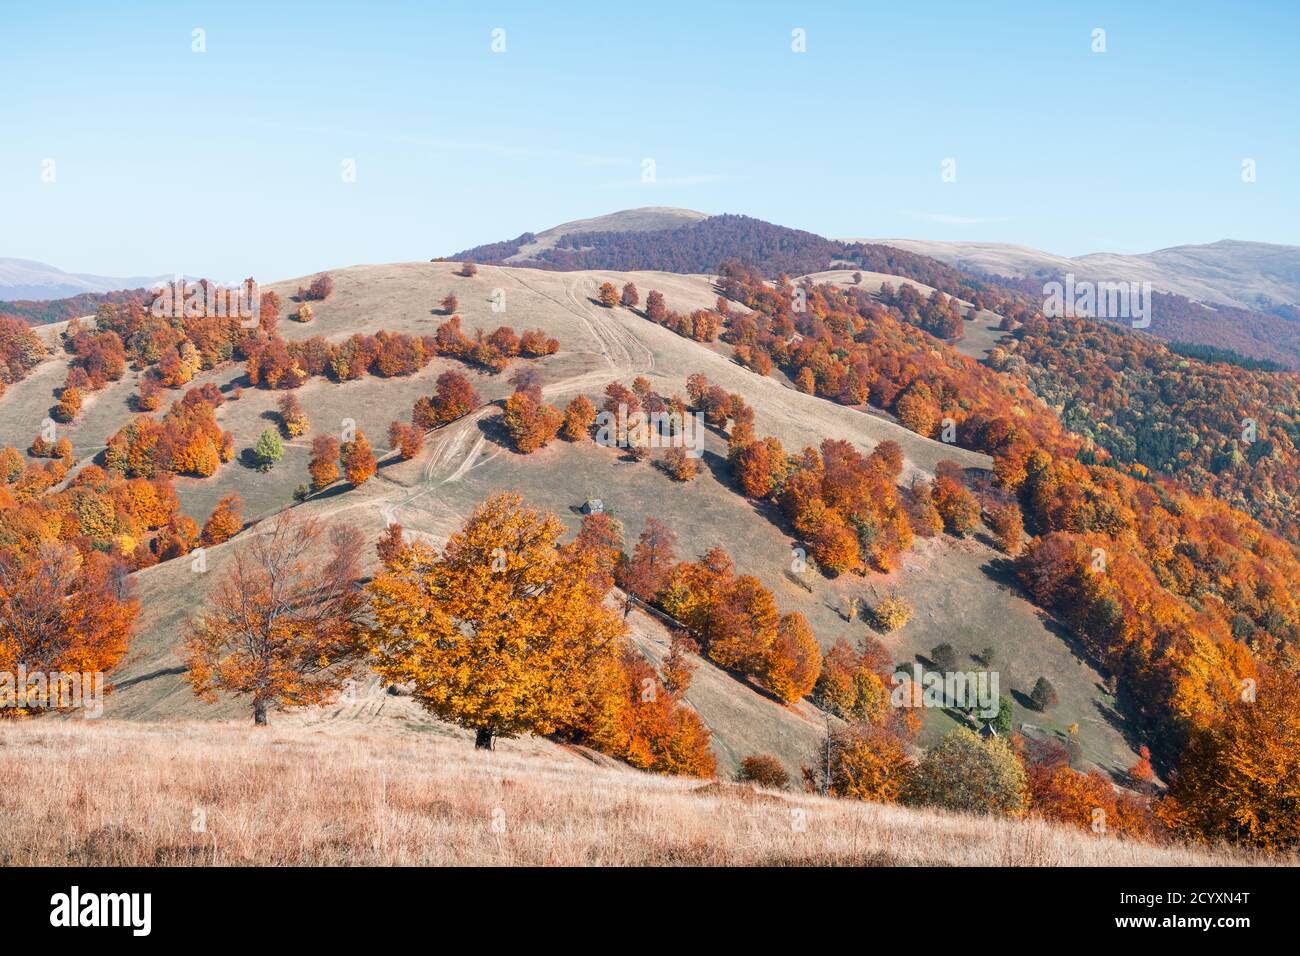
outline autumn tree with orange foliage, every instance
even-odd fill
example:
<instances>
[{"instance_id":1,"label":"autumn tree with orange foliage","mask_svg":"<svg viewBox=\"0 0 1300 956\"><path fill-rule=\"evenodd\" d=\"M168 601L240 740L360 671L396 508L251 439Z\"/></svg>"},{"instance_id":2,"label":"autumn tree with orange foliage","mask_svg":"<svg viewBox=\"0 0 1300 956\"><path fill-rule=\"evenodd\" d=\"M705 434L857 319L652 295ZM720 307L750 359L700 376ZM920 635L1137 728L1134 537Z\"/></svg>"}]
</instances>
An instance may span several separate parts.
<instances>
[{"instance_id":1,"label":"autumn tree with orange foliage","mask_svg":"<svg viewBox=\"0 0 1300 956\"><path fill-rule=\"evenodd\" d=\"M886 727L858 722L831 731L803 770L805 785L809 790L831 796L880 803L897 803L905 796L915 773L915 768L904 741Z\"/></svg>"},{"instance_id":2,"label":"autumn tree with orange foliage","mask_svg":"<svg viewBox=\"0 0 1300 956\"><path fill-rule=\"evenodd\" d=\"M653 603L656 599L677 563L675 551L676 535L660 520L652 516L647 518L644 528L625 567L621 584L630 594L647 603Z\"/></svg>"},{"instance_id":3,"label":"autumn tree with orange foliage","mask_svg":"<svg viewBox=\"0 0 1300 956\"><path fill-rule=\"evenodd\" d=\"M382 563L388 564L398 559L406 545L403 526L394 522L386 525L385 529L376 544L376 552Z\"/></svg>"},{"instance_id":4,"label":"autumn tree with orange foliage","mask_svg":"<svg viewBox=\"0 0 1300 956\"><path fill-rule=\"evenodd\" d=\"M663 467L667 474L675 481L684 482L692 481L697 475L698 467L697 459L691 456L686 449L675 444L667 452L663 460Z\"/></svg>"},{"instance_id":5,"label":"autumn tree with orange foliage","mask_svg":"<svg viewBox=\"0 0 1300 956\"><path fill-rule=\"evenodd\" d=\"M795 702L811 693L819 676L822 664L822 656L819 644L805 618L797 612L788 612L781 616L771 645L760 664L758 676L760 681L784 701Z\"/></svg>"},{"instance_id":6,"label":"autumn tree with orange foliage","mask_svg":"<svg viewBox=\"0 0 1300 956\"><path fill-rule=\"evenodd\" d=\"M1182 833L1204 842L1223 840L1268 850L1289 850L1300 846L1300 672L1293 661L1281 660L1259 666L1257 684L1227 700L1217 721L1195 731L1180 758L1166 798L1159 806L1159 816Z\"/></svg>"},{"instance_id":7,"label":"autumn tree with orange foliage","mask_svg":"<svg viewBox=\"0 0 1300 956\"><path fill-rule=\"evenodd\" d=\"M20 667L31 673L90 673L111 671L126 653L129 635L139 610L137 602L127 594L125 572L119 560L93 551L83 556L71 545L52 541L41 544L33 553L22 554L7 546L0 550L0 675L15 675ZM45 695L30 696L36 687L14 686L16 707L0 707L0 719L68 705L61 692L47 686Z\"/></svg>"},{"instance_id":8,"label":"autumn tree with orange foliage","mask_svg":"<svg viewBox=\"0 0 1300 956\"><path fill-rule=\"evenodd\" d=\"M885 573L893 569L898 555L912 545L913 531L907 507L900 498L896 483L902 467L902 454L895 442L883 442L867 456L846 441L826 439L819 449L809 447L790 458L773 438L746 445L735 458L742 487L755 492L767 490L769 496L776 496L793 529L809 543L812 556L822 570L834 574L863 570L864 565Z\"/></svg>"},{"instance_id":9,"label":"autumn tree with orange foliage","mask_svg":"<svg viewBox=\"0 0 1300 956\"><path fill-rule=\"evenodd\" d=\"M180 513L174 513L168 523L155 538L152 544L155 553L161 562L188 554L201 543L201 530L195 521L188 516Z\"/></svg>"},{"instance_id":10,"label":"autumn tree with orange foliage","mask_svg":"<svg viewBox=\"0 0 1300 956\"><path fill-rule=\"evenodd\" d=\"M936 478L933 488L935 505L948 531L954 535L963 536L969 535L979 523L980 509L974 497L962 483L960 466L950 461L942 461L936 467Z\"/></svg>"},{"instance_id":11,"label":"autumn tree with orange foliage","mask_svg":"<svg viewBox=\"0 0 1300 956\"><path fill-rule=\"evenodd\" d=\"M218 691L249 696L255 724L266 725L269 708L319 704L333 699L351 673L361 650L365 604L359 562L363 539L355 528L338 525L326 531L315 519L298 517L293 510L283 512L239 549L209 595L209 605L191 625L182 654L187 666L186 679L201 698L214 700ZM313 562L313 555L324 548L327 553Z\"/></svg>"},{"instance_id":12,"label":"autumn tree with orange foliage","mask_svg":"<svg viewBox=\"0 0 1300 956\"><path fill-rule=\"evenodd\" d=\"M343 443L340 447L340 465L343 473L353 486L358 487L363 484L376 473L377 463L371 446L364 433L358 429L353 440Z\"/></svg>"},{"instance_id":13,"label":"autumn tree with orange foliage","mask_svg":"<svg viewBox=\"0 0 1300 956\"><path fill-rule=\"evenodd\" d=\"M590 430L596 418L596 410L593 403L585 396L578 395L568 403L564 411L564 416L560 434L568 441L576 442L590 440Z\"/></svg>"},{"instance_id":14,"label":"autumn tree with orange foliage","mask_svg":"<svg viewBox=\"0 0 1300 956\"><path fill-rule=\"evenodd\" d=\"M296 296L300 301L323 300L333 293L334 285L333 277L328 273L321 273L314 277L308 287L299 287Z\"/></svg>"},{"instance_id":15,"label":"autumn tree with orange foliage","mask_svg":"<svg viewBox=\"0 0 1300 956\"><path fill-rule=\"evenodd\" d=\"M400 456L405 460L412 459L421 452L424 440L424 431L418 427L395 421L390 424L388 435L389 444L398 449Z\"/></svg>"},{"instance_id":16,"label":"autumn tree with orange foliage","mask_svg":"<svg viewBox=\"0 0 1300 956\"><path fill-rule=\"evenodd\" d=\"M292 439L305 433L309 425L308 419L295 394L288 392L282 396L278 404L281 426L286 437Z\"/></svg>"},{"instance_id":17,"label":"autumn tree with orange foliage","mask_svg":"<svg viewBox=\"0 0 1300 956\"><path fill-rule=\"evenodd\" d=\"M81 409L84 400L80 392L75 386L67 386L62 390L58 403L53 407L52 416L56 421L63 423L69 423L75 420Z\"/></svg>"},{"instance_id":18,"label":"autumn tree with orange foliage","mask_svg":"<svg viewBox=\"0 0 1300 956\"><path fill-rule=\"evenodd\" d=\"M435 393L432 398L422 397L416 401L412 414L412 425L422 429L432 429L455 420L471 412L481 404L481 399L469 379L461 372L450 370L441 374L436 381Z\"/></svg>"},{"instance_id":19,"label":"autumn tree with orange foliage","mask_svg":"<svg viewBox=\"0 0 1300 956\"><path fill-rule=\"evenodd\" d=\"M753 754L742 759L736 777L739 782L749 782L768 789L781 790L787 789L789 784L789 776L779 760L770 754Z\"/></svg>"},{"instance_id":20,"label":"autumn tree with orange foliage","mask_svg":"<svg viewBox=\"0 0 1300 956\"><path fill-rule=\"evenodd\" d=\"M523 454L529 454L543 447L554 439L564 421L564 416L557 408L536 399L524 391L517 391L506 400L503 423L517 451Z\"/></svg>"},{"instance_id":21,"label":"autumn tree with orange foliage","mask_svg":"<svg viewBox=\"0 0 1300 956\"><path fill-rule=\"evenodd\" d=\"M521 333L519 344L519 355L528 358L538 358L557 353L559 349L559 339L548 335L542 329L532 329Z\"/></svg>"},{"instance_id":22,"label":"autumn tree with orange foliage","mask_svg":"<svg viewBox=\"0 0 1300 956\"><path fill-rule=\"evenodd\" d=\"M716 774L716 761L709 747L710 733L696 712L685 706L671 693L643 656L625 645L617 659L605 665L606 674L596 682L595 691L582 720L584 727L582 738L597 748L627 761L632 766L656 772L707 778Z\"/></svg>"},{"instance_id":23,"label":"autumn tree with orange foliage","mask_svg":"<svg viewBox=\"0 0 1300 956\"><path fill-rule=\"evenodd\" d=\"M667 308L663 294L655 289L648 292L646 300L645 314L648 319L658 324L663 324L667 316Z\"/></svg>"},{"instance_id":24,"label":"autumn tree with orange foliage","mask_svg":"<svg viewBox=\"0 0 1300 956\"><path fill-rule=\"evenodd\" d=\"M139 416L109 438L103 461L109 470L128 477L152 477L169 474L181 474L208 477L215 473L222 463L230 461L234 454L234 439L232 434L221 429L216 420L216 408L225 400L216 386L211 383L185 391L181 398L173 403L160 422L149 416Z\"/></svg>"},{"instance_id":25,"label":"autumn tree with orange foliage","mask_svg":"<svg viewBox=\"0 0 1300 956\"><path fill-rule=\"evenodd\" d=\"M1012 557L1018 555L1023 545L1024 527L1023 518L1019 505L1014 503L999 504L990 510L988 520L989 525L994 534L997 548Z\"/></svg>"},{"instance_id":26,"label":"autumn tree with orange foliage","mask_svg":"<svg viewBox=\"0 0 1300 956\"><path fill-rule=\"evenodd\" d=\"M743 493L748 497L761 500L780 492L774 479L774 459L779 458L784 461L784 452L775 438L749 442L742 446L737 454L735 462L737 478Z\"/></svg>"},{"instance_id":27,"label":"autumn tree with orange foliage","mask_svg":"<svg viewBox=\"0 0 1300 956\"><path fill-rule=\"evenodd\" d=\"M612 308L620 303L620 295L618 289L610 282L605 282L599 287L598 297L601 304L607 308Z\"/></svg>"},{"instance_id":28,"label":"autumn tree with orange foliage","mask_svg":"<svg viewBox=\"0 0 1300 956\"><path fill-rule=\"evenodd\" d=\"M319 435L313 439L309 467L313 489L320 490L336 481L340 475L339 463L340 449L337 439L328 435Z\"/></svg>"},{"instance_id":29,"label":"autumn tree with orange foliage","mask_svg":"<svg viewBox=\"0 0 1300 956\"><path fill-rule=\"evenodd\" d=\"M223 543L239 532L243 528L242 509L242 502L239 496L233 492L226 495L219 501L202 529L201 542L204 546L211 546Z\"/></svg>"},{"instance_id":30,"label":"autumn tree with orange foliage","mask_svg":"<svg viewBox=\"0 0 1300 956\"><path fill-rule=\"evenodd\" d=\"M873 637L865 637L856 648L841 638L824 657L812 699L821 707L846 720L859 720L875 724L884 724L889 714L891 679L894 668L892 659L882 644Z\"/></svg>"},{"instance_id":31,"label":"autumn tree with orange foliage","mask_svg":"<svg viewBox=\"0 0 1300 956\"><path fill-rule=\"evenodd\" d=\"M821 668L821 651L805 620L798 614L781 614L770 591L751 575L735 576L733 563L725 551L715 546L696 562L681 562L671 569L657 590L656 603L667 613L684 625L709 658L721 666L753 677L787 703L794 703L813 689ZM634 552L628 575L634 580L645 573L639 566L649 557L649 542L640 557Z\"/></svg>"},{"instance_id":32,"label":"autumn tree with orange foliage","mask_svg":"<svg viewBox=\"0 0 1300 956\"><path fill-rule=\"evenodd\" d=\"M1105 777L1095 770L1087 773L1076 771L1069 766L1069 754L1066 746L1053 738L1028 739L1012 737L1012 744L1019 750L1027 781L1029 808L1034 815L1094 832L1151 840L1163 834L1163 829L1148 802L1130 793L1120 791Z\"/></svg>"},{"instance_id":33,"label":"autumn tree with orange foliage","mask_svg":"<svg viewBox=\"0 0 1300 956\"><path fill-rule=\"evenodd\" d=\"M664 687L677 698L681 698L689 688L697 665L692 656L698 654L699 648L686 632L680 629L674 629L670 636L670 649L663 661L662 670Z\"/></svg>"},{"instance_id":34,"label":"autumn tree with orange foliage","mask_svg":"<svg viewBox=\"0 0 1300 956\"><path fill-rule=\"evenodd\" d=\"M596 578L594 584L603 593L608 591L621 573L625 558L623 551L623 528L621 523L606 511L596 511L584 515L580 527L579 532L573 543L574 550L590 559L595 567Z\"/></svg>"},{"instance_id":35,"label":"autumn tree with orange foliage","mask_svg":"<svg viewBox=\"0 0 1300 956\"><path fill-rule=\"evenodd\" d=\"M415 700L437 716L476 732L475 747L491 749L497 738L527 733L547 734L579 726L593 675L617 651L624 629L616 614L601 606L604 596L592 582L598 569L590 555L558 546L563 526L554 516L528 509L517 494L501 494L484 501L440 552L418 543L406 545L374 578L369 588L375 624L368 638L378 671L388 682L413 684Z\"/></svg>"}]
</instances>

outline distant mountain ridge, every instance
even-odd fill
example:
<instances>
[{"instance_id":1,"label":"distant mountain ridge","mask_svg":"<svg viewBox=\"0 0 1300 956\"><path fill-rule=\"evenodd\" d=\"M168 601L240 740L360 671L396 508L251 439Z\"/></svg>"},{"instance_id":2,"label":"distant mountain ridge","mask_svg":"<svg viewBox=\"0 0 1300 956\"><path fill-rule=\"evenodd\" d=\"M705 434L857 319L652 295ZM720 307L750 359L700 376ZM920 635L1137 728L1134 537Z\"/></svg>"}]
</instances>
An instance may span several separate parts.
<instances>
[{"instance_id":1,"label":"distant mountain ridge","mask_svg":"<svg viewBox=\"0 0 1300 956\"><path fill-rule=\"evenodd\" d=\"M112 277L89 274L66 272L54 266L32 260L0 257L0 302L26 301L42 301L72 297L85 293L102 293L147 287L157 281L167 281L170 276L152 277Z\"/></svg>"},{"instance_id":2,"label":"distant mountain ridge","mask_svg":"<svg viewBox=\"0 0 1300 956\"><path fill-rule=\"evenodd\" d=\"M716 274L724 261L741 261L771 278L824 272L834 265L899 275L963 297L980 287L1015 290L1027 303L1043 296L1043 283L1072 273L1080 280L1150 282L1154 294L1153 323L1146 332L1167 342L1227 349L1247 358L1300 369L1300 247L1228 240L1206 245L1184 245L1141 255L1099 253L1071 258L1015 245L896 239L832 239L742 215L713 215L670 207L646 207L566 223L540 232L464 250L445 259L556 270L664 271L685 274Z\"/></svg>"},{"instance_id":3,"label":"distant mountain ridge","mask_svg":"<svg viewBox=\"0 0 1300 956\"><path fill-rule=\"evenodd\" d=\"M1070 258L1024 246L1010 244L902 239L863 240L893 246L930 257L968 271L986 275L1047 280L1072 272L1076 277L1093 281L1151 281L1153 289L1209 304L1263 311L1300 304L1300 246L1229 240L1200 245L1182 245L1135 255L1095 253Z\"/></svg>"}]
</instances>

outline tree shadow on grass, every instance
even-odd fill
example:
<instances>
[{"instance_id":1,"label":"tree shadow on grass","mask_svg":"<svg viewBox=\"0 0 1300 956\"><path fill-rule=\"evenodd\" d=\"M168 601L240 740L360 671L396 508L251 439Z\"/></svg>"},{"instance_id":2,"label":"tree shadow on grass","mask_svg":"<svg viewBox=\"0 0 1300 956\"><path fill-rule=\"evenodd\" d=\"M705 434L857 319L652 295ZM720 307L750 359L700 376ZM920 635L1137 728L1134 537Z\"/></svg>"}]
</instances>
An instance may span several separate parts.
<instances>
[{"instance_id":1,"label":"tree shadow on grass","mask_svg":"<svg viewBox=\"0 0 1300 956\"><path fill-rule=\"evenodd\" d=\"M238 460L240 465L247 469L262 473L268 473L271 469L262 467L261 460L253 448L245 448L239 453Z\"/></svg>"},{"instance_id":2,"label":"tree shadow on grass","mask_svg":"<svg viewBox=\"0 0 1300 956\"><path fill-rule=\"evenodd\" d=\"M1093 706L1105 722L1117 732L1132 751L1138 752L1144 742L1137 729L1135 716L1116 707L1112 707L1100 700L1093 700ZM1123 769L1109 771L1113 779L1126 786L1130 775ZM1168 769L1168 759L1160 759L1154 752L1152 758L1154 764L1158 760L1163 769Z\"/></svg>"},{"instance_id":3,"label":"tree shadow on grass","mask_svg":"<svg viewBox=\"0 0 1300 956\"><path fill-rule=\"evenodd\" d=\"M504 419L502 415L485 415L477 420L475 424L484 438L488 441L514 453L514 444L504 424ZM504 400L488 403L504 410Z\"/></svg>"},{"instance_id":4,"label":"tree shadow on grass","mask_svg":"<svg viewBox=\"0 0 1300 956\"><path fill-rule=\"evenodd\" d=\"M1010 591L1021 593L1018 577L1015 571L1014 563L1011 559L1003 557L994 557L983 563L980 569L1001 591Z\"/></svg>"},{"instance_id":5,"label":"tree shadow on grass","mask_svg":"<svg viewBox=\"0 0 1300 956\"><path fill-rule=\"evenodd\" d=\"M1070 651L1075 660L1100 671L1104 670L1101 663L1093 658L1080 638L1057 620L1050 612L1035 605L1021 587L1014 569L1014 562L1006 558L993 558L981 565L980 570L1001 590L1013 592L1033 606L1043 627L1062 642Z\"/></svg>"},{"instance_id":6,"label":"tree shadow on grass","mask_svg":"<svg viewBox=\"0 0 1300 956\"><path fill-rule=\"evenodd\" d=\"M731 465L725 457L714 451L704 449L702 455L696 459L697 463L703 466L718 483L731 490L733 484Z\"/></svg>"},{"instance_id":7,"label":"tree shadow on grass","mask_svg":"<svg viewBox=\"0 0 1300 956\"><path fill-rule=\"evenodd\" d=\"M726 674L761 697L782 707L791 706L774 693L761 685L742 672L725 667L705 656L704 660L719 671Z\"/></svg>"},{"instance_id":8,"label":"tree shadow on grass","mask_svg":"<svg viewBox=\"0 0 1300 956\"><path fill-rule=\"evenodd\" d=\"M1008 691L1015 702L1027 711L1036 715L1042 715L1043 712L1039 711L1037 706L1029 696L1018 690L1013 688Z\"/></svg>"},{"instance_id":9,"label":"tree shadow on grass","mask_svg":"<svg viewBox=\"0 0 1300 956\"><path fill-rule=\"evenodd\" d=\"M119 690L165 676L177 676L185 673L189 668L182 666L162 668L138 676L114 682L113 687Z\"/></svg>"}]
</instances>

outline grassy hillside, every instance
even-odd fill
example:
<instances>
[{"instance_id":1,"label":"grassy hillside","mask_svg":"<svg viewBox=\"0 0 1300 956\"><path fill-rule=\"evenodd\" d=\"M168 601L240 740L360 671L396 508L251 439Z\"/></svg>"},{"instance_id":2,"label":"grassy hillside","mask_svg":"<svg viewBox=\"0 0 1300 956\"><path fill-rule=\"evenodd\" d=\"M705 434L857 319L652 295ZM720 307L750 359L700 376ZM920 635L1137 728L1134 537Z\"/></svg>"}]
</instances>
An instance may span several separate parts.
<instances>
[{"instance_id":1,"label":"grassy hillside","mask_svg":"<svg viewBox=\"0 0 1300 956\"><path fill-rule=\"evenodd\" d=\"M1016 717L1057 735L1078 722L1085 759L1108 771L1131 767L1136 744L1104 693L1101 676L1009 584L996 552L984 542L942 538L919 543L891 576L815 578L809 592L790 579L792 537L775 515L738 495L725 460L725 435L708 434L702 476L688 485L676 484L648 463L631 464L610 449L558 442L530 456L517 455L502 441L498 408L490 407L430 434L422 454L410 462L385 461L376 478L359 489L334 488L300 506L305 513L356 525L373 541L389 520L440 543L488 494L517 489L530 503L555 511L576 531L581 503L596 496L623 522L629 545L652 514L678 535L680 556L691 559L718 544L773 591L781 608L803 612L824 647L872 632L860 619L849 623L843 610L851 597L873 602L894 588L923 610L914 622L884 639L896 662L907 663L945 641L966 655L994 646L1005 673L1002 692L1026 693L1040 675L1051 679L1063 702L1046 717L1018 708ZM643 294L658 289L674 311L711 307L717 294L710 277L657 273L557 272L483 266L475 279L458 276L453 264L359 266L335 273L335 290L306 325L282 319L284 336L344 338L361 329L429 333L442 319L435 306L449 290L456 292L466 328L541 327L561 341L560 353L536 362L548 400L561 404L580 392L596 399L607 382L645 375L660 393L683 392L686 376L699 370L755 407L759 429L794 450L829 437L847 438L868 451L885 438L899 442L906 458L902 482L930 475L939 459L951 458L970 468L988 467L987 457L920 437L879 413L866 413L799 392L780 376L762 377L732 362L726 346L691 342L625 308L605 309L593 303L599 283L634 281ZM313 378L296 393L312 422L307 434L287 444L285 459L266 474L231 461L209 479L176 479L182 505L200 523L224 493L239 492L249 521L291 504L294 489L306 482L310 435L334 431L349 417L382 449L389 421L407 418L415 398L430 393L438 373L461 364L441 357L413 376L337 383ZM233 717L243 713L238 704L205 705L185 686L176 649L188 618L200 607L213 574L257 531L252 528L208 554L208 574L194 574L186 560L165 563L134 575L143 610L129 654L114 676L119 688L108 703L109 716L152 720ZM687 698L710 727L722 770L729 771L748 753L770 752L795 774L825 729L824 719L808 705L787 709L749 684L706 664ZM26 447L44 417L67 364L62 356L51 359L0 399L0 443ZM89 458L132 414L127 401L135 389L135 372L91 397L77 423L66 429L79 453ZM242 451L273 423L278 392L249 388L219 408L218 419ZM667 647L667 634L659 622L633 615L638 641L653 656ZM501 399L511 391L506 375L470 374L485 400ZM229 366L197 377L231 390L246 379L241 366ZM923 743L951 727L957 715L931 711ZM505 290L505 313L490 308L495 289ZM272 287L287 298L301 282L291 280Z\"/></svg>"},{"instance_id":2,"label":"grassy hillside","mask_svg":"<svg viewBox=\"0 0 1300 956\"><path fill-rule=\"evenodd\" d=\"M476 752L464 733L378 735L363 722L322 723L297 718L266 730L220 723L37 722L8 728L0 752L0 774L28 781L24 787L0 789L0 865L801 865L1110 866L1259 864L1258 858L1235 852L1146 845L1037 822L959 815L752 789L748 786L653 776L626 769L583 751L541 750L535 741L505 741L497 752Z\"/></svg>"}]
</instances>

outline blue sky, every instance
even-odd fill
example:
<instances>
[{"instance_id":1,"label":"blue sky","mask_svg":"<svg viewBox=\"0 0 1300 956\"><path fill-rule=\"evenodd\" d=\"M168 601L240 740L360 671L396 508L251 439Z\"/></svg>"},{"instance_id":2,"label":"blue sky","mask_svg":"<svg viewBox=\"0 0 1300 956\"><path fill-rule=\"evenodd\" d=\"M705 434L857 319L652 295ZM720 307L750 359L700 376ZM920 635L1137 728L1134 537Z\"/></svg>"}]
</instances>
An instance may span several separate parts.
<instances>
[{"instance_id":1,"label":"blue sky","mask_svg":"<svg viewBox=\"0 0 1300 956\"><path fill-rule=\"evenodd\" d=\"M1300 5L1295 3L662 3L126 3L4 4L0 24L0 255L42 260L71 271L132 275L181 272L267 281L355 263L425 259L578 218L647 204L741 213L829 235L1016 242L1070 255L1099 251L1131 252L1230 238L1300 244L1300 72L1296 52ZM791 52L793 29L806 30L806 53ZM1257 182L1241 182L1245 158L1256 160ZM1093 29L1105 29L1106 52L1092 53ZM941 163L956 160L956 182L942 182ZM205 30L206 53L192 53L194 29ZM495 28L505 29L505 53L490 49ZM646 158L655 162L656 183L640 182ZM343 182L343 161L355 160L356 182Z\"/></svg>"}]
</instances>

